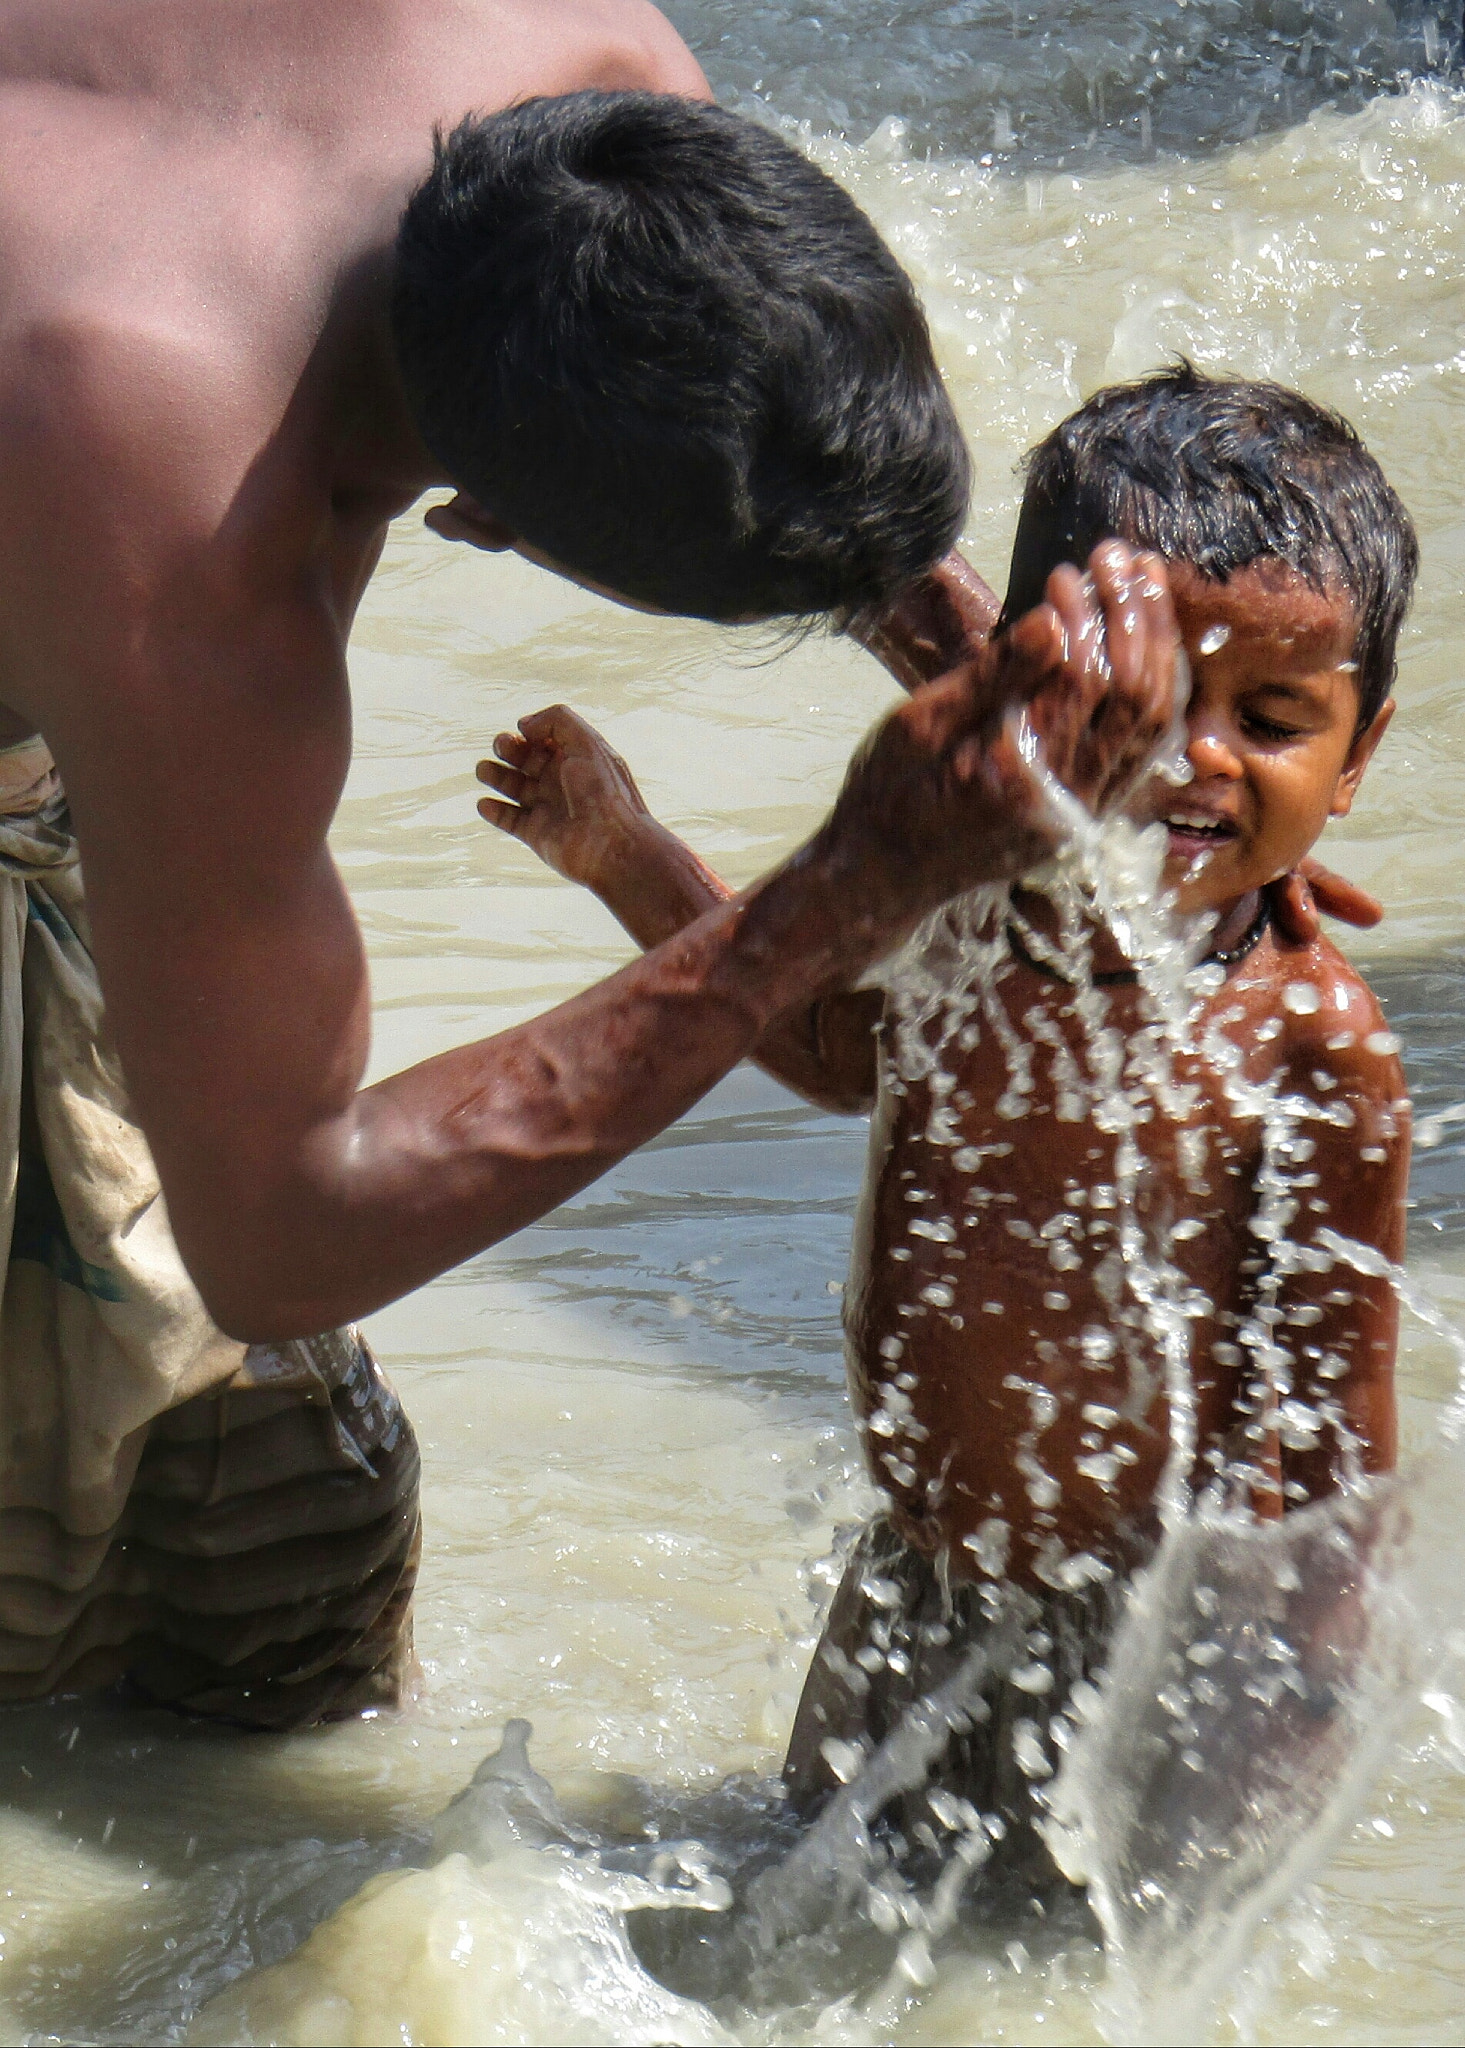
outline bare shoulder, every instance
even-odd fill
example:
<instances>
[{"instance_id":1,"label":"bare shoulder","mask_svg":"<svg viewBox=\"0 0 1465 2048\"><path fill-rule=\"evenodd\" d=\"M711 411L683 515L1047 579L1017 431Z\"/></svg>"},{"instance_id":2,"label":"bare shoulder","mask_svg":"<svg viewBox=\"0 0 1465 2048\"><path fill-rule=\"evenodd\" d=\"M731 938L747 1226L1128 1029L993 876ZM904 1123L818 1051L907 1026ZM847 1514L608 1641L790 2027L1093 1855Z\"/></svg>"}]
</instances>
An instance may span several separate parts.
<instances>
[{"instance_id":1,"label":"bare shoulder","mask_svg":"<svg viewBox=\"0 0 1465 2048\"><path fill-rule=\"evenodd\" d=\"M1327 937L1321 935L1308 948L1274 951L1272 973L1275 1015L1281 1026L1275 1049L1293 1076L1322 1088L1325 1082L1392 1100L1403 1092L1403 1077L1396 1040L1374 992L1359 971Z\"/></svg>"},{"instance_id":2,"label":"bare shoulder","mask_svg":"<svg viewBox=\"0 0 1465 2048\"><path fill-rule=\"evenodd\" d=\"M581 0L584 11L597 17L611 46L611 75L607 82L619 87L682 94L693 97L711 97L705 76L684 40L661 11L646 0Z\"/></svg>"},{"instance_id":3,"label":"bare shoulder","mask_svg":"<svg viewBox=\"0 0 1465 2048\"><path fill-rule=\"evenodd\" d=\"M221 558L249 520L250 497L291 495L271 487L273 470L305 455L304 441L279 430L267 441L260 422L278 418L289 393L267 356L250 353L247 333L234 327L174 319L167 304L140 318L133 307L79 304L41 309L0 347L0 509L22 518L31 549L5 551L0 577L34 568L52 539L72 553L107 536L131 564L131 576L115 588L120 601L148 557L210 539ZM71 559L71 575L85 578L86 559ZM298 492L302 476L288 479Z\"/></svg>"},{"instance_id":4,"label":"bare shoulder","mask_svg":"<svg viewBox=\"0 0 1465 2048\"><path fill-rule=\"evenodd\" d=\"M705 78L690 50L665 15L648 0L440 0L435 24L429 27L416 0L405 0L404 17L417 35L426 28L436 42L445 35L459 47L462 59L452 80L464 107L493 108L528 92L563 93L579 89L642 90L710 98Z\"/></svg>"},{"instance_id":5,"label":"bare shoulder","mask_svg":"<svg viewBox=\"0 0 1465 2048\"><path fill-rule=\"evenodd\" d=\"M1329 1200L1362 1211L1375 1196L1389 1214L1401 1199L1408 1170L1411 1122L1406 1082L1396 1039L1374 993L1358 969L1323 935L1306 949L1279 948L1269 939L1244 989L1255 1043L1285 1096L1310 1106L1303 1113Z\"/></svg>"}]
</instances>

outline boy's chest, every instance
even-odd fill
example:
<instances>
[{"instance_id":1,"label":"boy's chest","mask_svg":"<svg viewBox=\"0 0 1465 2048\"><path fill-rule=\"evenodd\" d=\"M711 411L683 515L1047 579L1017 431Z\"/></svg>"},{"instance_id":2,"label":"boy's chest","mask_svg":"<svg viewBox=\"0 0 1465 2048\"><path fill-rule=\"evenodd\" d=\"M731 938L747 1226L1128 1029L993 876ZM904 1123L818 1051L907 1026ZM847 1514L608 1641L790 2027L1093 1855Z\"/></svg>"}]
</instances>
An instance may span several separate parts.
<instances>
[{"instance_id":1,"label":"boy's chest","mask_svg":"<svg viewBox=\"0 0 1465 2048\"><path fill-rule=\"evenodd\" d=\"M1068 993L1029 975L1011 977L920 1074L888 1023L862 1238L896 1290L950 1289L959 1315L979 1295L979 1313L1005 1290L1041 1307L1045 1297L1068 1298L1049 1315L1068 1315L1083 1297L1096 1313L1117 1284L1116 1265L1147 1258L1221 1307L1237 1293L1256 1247L1248 1234L1264 1140L1260 1120L1233 1101L1222 1072L1205 1057L1176 1055L1145 1022L1131 990L1105 1005L1098 1023L1079 1014Z\"/></svg>"}]
</instances>

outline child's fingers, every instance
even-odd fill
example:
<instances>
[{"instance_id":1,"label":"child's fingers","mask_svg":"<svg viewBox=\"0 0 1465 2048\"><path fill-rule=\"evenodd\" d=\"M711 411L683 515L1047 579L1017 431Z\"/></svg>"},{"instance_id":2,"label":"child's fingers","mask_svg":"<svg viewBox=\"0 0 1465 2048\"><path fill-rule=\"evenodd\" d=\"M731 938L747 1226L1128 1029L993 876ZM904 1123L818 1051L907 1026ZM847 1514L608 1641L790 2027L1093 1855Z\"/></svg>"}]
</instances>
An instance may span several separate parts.
<instances>
[{"instance_id":1,"label":"child's fingers","mask_svg":"<svg viewBox=\"0 0 1465 2048\"><path fill-rule=\"evenodd\" d=\"M520 731L531 745L552 749L574 744L587 739L597 743L600 739L594 728L563 704L555 704L521 718L518 723Z\"/></svg>"},{"instance_id":2,"label":"child's fingers","mask_svg":"<svg viewBox=\"0 0 1465 2048\"><path fill-rule=\"evenodd\" d=\"M516 836L526 814L522 807L490 798L480 799L477 806L479 814L490 824L512 836Z\"/></svg>"},{"instance_id":3,"label":"child's fingers","mask_svg":"<svg viewBox=\"0 0 1465 2048\"><path fill-rule=\"evenodd\" d=\"M528 779L518 770L494 759L487 759L479 762L476 772L478 779L514 802L519 804L524 801L529 789Z\"/></svg>"},{"instance_id":4,"label":"child's fingers","mask_svg":"<svg viewBox=\"0 0 1465 2048\"><path fill-rule=\"evenodd\" d=\"M518 733L504 733L497 736L494 750L498 757L527 777L539 777L555 756L555 749L526 739Z\"/></svg>"}]
</instances>

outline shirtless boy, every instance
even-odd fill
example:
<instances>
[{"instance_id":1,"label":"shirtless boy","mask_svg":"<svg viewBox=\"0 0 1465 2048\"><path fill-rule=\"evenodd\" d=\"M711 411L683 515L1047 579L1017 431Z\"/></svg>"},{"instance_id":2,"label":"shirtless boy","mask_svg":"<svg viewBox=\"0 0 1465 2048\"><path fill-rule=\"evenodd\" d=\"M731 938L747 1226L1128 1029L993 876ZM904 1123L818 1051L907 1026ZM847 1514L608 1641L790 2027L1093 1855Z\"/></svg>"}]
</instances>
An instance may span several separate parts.
<instances>
[{"instance_id":1,"label":"shirtless boy","mask_svg":"<svg viewBox=\"0 0 1465 2048\"><path fill-rule=\"evenodd\" d=\"M1402 1073L1370 991L1327 939L1289 944L1272 923L1267 887L1304 857L1330 817L1345 815L1391 716L1395 645L1416 569L1415 537L1403 508L1346 423L1278 386L1213 381L1185 367L1097 394L1030 456L1005 618L1054 598L1106 533L1164 556L1193 675L1184 788L1151 776L1132 799L1136 815L1168 831L1165 880L1197 927L1209 985L1192 1016L1193 1054L1173 1061L1180 1105L1154 1082L1155 1040L1132 966L1097 925L1086 933L1097 990L1125 1050L1124 1084L1141 1109L1135 1215L1190 1307L1197 1445L1186 1483L1222 1485L1271 1517L1393 1463L1396 1307L1388 1282L1343 1270L1277 1273L1258 1225L1263 1121L1223 1078L1292 1098L1300 1119L1286 1219L1295 1243L1325 1230L1401 1257L1409 1145ZM865 1531L841 1586L799 1711L785 1775L806 1809L833 1789L849 1743L867 1749L976 1642L1008 1644L973 1728L952 1741L939 1782L1006 1817L1015 1849L1052 1754L1042 1755L1042 1726L1101 1657L1125 1579L1154 1547L1171 1427L1158 1342L1118 1251L1117 1151L1049 898L1019 884L976 930L992 964L985 999L947 1046L951 1117L933 1120L931 1085L899 1053L891 1001L865 992L830 997L761 1041L759 1059L816 1101L876 1110L846 1313L852 1395L885 1509ZM647 815L626 769L579 720L555 710L500 740L483 814L597 892L638 937L715 884ZM1003 1043L1024 1042L1032 1062L1015 1083ZM1015 1755L1016 1723L1040 1731ZM900 1823L921 1828L920 1800Z\"/></svg>"}]
</instances>

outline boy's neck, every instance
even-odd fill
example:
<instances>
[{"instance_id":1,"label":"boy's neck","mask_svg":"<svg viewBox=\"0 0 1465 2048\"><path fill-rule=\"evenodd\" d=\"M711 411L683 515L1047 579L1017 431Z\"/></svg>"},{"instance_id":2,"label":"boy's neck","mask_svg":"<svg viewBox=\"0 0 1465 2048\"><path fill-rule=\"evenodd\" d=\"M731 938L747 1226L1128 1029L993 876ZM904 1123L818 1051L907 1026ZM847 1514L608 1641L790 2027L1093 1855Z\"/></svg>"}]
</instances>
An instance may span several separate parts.
<instances>
[{"instance_id":1,"label":"boy's neck","mask_svg":"<svg viewBox=\"0 0 1465 2048\"><path fill-rule=\"evenodd\" d=\"M1229 904L1220 907L1206 948L1206 958L1224 957L1242 945L1252 930L1261 909L1260 891L1249 890ZM1026 923L1046 938L1057 939L1059 935L1058 909L1047 895L1019 884L1012 889L1012 903ZM1091 944L1091 970L1100 978L1119 975L1132 965L1107 927L1096 923Z\"/></svg>"}]
</instances>

